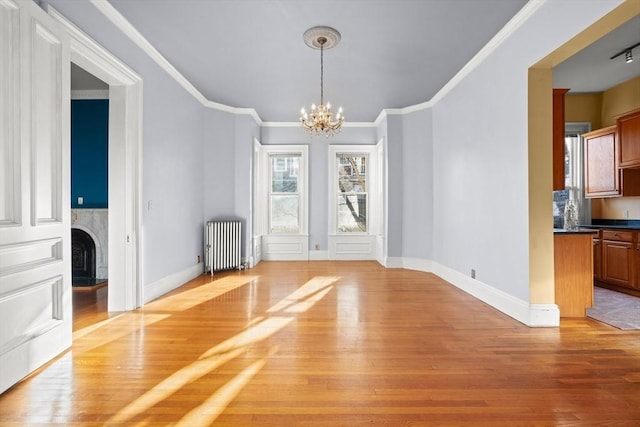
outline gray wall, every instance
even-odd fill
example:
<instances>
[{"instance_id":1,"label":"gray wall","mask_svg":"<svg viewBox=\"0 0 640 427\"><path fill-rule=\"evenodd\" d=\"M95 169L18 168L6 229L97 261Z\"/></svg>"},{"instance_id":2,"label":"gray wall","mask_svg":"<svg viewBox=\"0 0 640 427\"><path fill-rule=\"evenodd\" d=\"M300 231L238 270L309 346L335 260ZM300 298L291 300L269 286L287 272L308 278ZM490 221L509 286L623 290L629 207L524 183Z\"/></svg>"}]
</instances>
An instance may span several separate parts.
<instances>
[{"instance_id":1,"label":"gray wall","mask_svg":"<svg viewBox=\"0 0 640 427\"><path fill-rule=\"evenodd\" d=\"M545 3L451 91L433 107L434 209L434 245L433 260L468 277L471 269L476 269L478 280L523 301L530 301L529 263L528 90L528 72L529 68L616 6L620 1L576 2L549 1ZM551 233L551 214L552 192L549 186L549 229Z\"/></svg>"},{"instance_id":2,"label":"gray wall","mask_svg":"<svg viewBox=\"0 0 640 427\"><path fill-rule=\"evenodd\" d=\"M402 173L402 257L429 260L433 259L433 146L432 111L430 108L403 115L402 124L402 165L400 169Z\"/></svg>"},{"instance_id":3,"label":"gray wall","mask_svg":"<svg viewBox=\"0 0 640 427\"><path fill-rule=\"evenodd\" d=\"M204 200L202 218L206 221L214 219L235 217L235 179L236 175L235 168L235 138L236 130L235 125L236 115L231 113L207 108L203 108L204 112L204 136L203 151L201 159L203 171L203 191L202 196Z\"/></svg>"},{"instance_id":4,"label":"gray wall","mask_svg":"<svg viewBox=\"0 0 640 427\"><path fill-rule=\"evenodd\" d=\"M402 257L403 237L403 210L404 188L404 178L402 169L403 155L403 115L387 115L386 124L387 131L385 151L387 158L387 257Z\"/></svg>"}]
</instances>

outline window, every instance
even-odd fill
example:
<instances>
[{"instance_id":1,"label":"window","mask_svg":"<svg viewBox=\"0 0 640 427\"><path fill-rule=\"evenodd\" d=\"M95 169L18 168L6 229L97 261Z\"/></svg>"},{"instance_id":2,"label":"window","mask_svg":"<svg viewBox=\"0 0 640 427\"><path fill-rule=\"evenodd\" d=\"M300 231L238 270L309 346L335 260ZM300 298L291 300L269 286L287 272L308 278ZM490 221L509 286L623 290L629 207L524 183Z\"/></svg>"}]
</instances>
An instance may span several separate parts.
<instances>
[{"instance_id":1,"label":"window","mask_svg":"<svg viewBox=\"0 0 640 427\"><path fill-rule=\"evenodd\" d=\"M564 224L564 211L567 200L571 199L575 200L578 210L580 223L590 223L590 205L588 200L584 198L584 191L583 184L584 180L583 169L583 144L581 134L590 131L590 126L586 123L565 123L565 190L553 191L553 206L554 228L563 228Z\"/></svg>"},{"instance_id":2,"label":"window","mask_svg":"<svg viewBox=\"0 0 640 427\"><path fill-rule=\"evenodd\" d=\"M339 153L336 155L337 163L337 186L336 190L337 222L337 231L341 233L367 232L367 209L368 205L367 176L364 172L367 159L367 154L345 154Z\"/></svg>"},{"instance_id":3,"label":"window","mask_svg":"<svg viewBox=\"0 0 640 427\"><path fill-rule=\"evenodd\" d=\"M383 157L382 141L375 145L329 145L328 153L328 259L351 260L379 259L378 254L382 257L384 244L383 235L383 181L381 161Z\"/></svg>"},{"instance_id":4,"label":"window","mask_svg":"<svg viewBox=\"0 0 640 427\"><path fill-rule=\"evenodd\" d=\"M257 139L254 143L253 186L253 252L256 260L309 260L308 210L308 145L262 145Z\"/></svg>"},{"instance_id":5,"label":"window","mask_svg":"<svg viewBox=\"0 0 640 427\"><path fill-rule=\"evenodd\" d=\"M308 147L301 145L263 145L256 141L254 147L253 184L254 188L253 213L253 231L255 236L277 235L282 237L307 234L308 221L307 217L308 207L307 197L308 189L306 172L308 168Z\"/></svg>"},{"instance_id":6,"label":"window","mask_svg":"<svg viewBox=\"0 0 640 427\"><path fill-rule=\"evenodd\" d=\"M300 198L298 174L300 162L300 154L270 154L270 161L271 166L270 171L269 212L270 223L269 230L270 233L300 233Z\"/></svg>"}]
</instances>

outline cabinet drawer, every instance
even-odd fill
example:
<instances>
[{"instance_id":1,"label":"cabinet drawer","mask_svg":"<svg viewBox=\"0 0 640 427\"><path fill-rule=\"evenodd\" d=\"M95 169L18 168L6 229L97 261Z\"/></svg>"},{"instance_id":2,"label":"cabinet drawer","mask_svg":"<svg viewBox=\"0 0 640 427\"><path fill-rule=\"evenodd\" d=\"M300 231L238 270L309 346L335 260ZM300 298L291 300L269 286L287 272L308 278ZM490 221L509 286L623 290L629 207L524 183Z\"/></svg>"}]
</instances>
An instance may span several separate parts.
<instances>
[{"instance_id":1,"label":"cabinet drawer","mask_svg":"<svg viewBox=\"0 0 640 427\"><path fill-rule=\"evenodd\" d=\"M602 239L605 240L621 241L628 242L632 242L634 233L633 231L609 230L602 230Z\"/></svg>"}]
</instances>

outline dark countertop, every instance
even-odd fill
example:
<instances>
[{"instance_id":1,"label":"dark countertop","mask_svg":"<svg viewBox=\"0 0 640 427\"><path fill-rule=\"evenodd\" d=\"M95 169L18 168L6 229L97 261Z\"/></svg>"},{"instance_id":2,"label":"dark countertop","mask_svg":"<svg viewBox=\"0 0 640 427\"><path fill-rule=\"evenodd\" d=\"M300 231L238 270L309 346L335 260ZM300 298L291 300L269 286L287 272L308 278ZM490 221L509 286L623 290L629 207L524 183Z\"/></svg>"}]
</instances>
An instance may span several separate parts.
<instances>
[{"instance_id":1,"label":"dark countertop","mask_svg":"<svg viewBox=\"0 0 640 427\"><path fill-rule=\"evenodd\" d=\"M605 225L582 225L581 223L580 227L582 228L595 229L621 229L636 230L640 230L640 226L627 226Z\"/></svg>"},{"instance_id":2,"label":"dark countertop","mask_svg":"<svg viewBox=\"0 0 640 427\"><path fill-rule=\"evenodd\" d=\"M591 224L581 224L580 226L581 228L602 229L619 229L640 230L640 220L613 219L593 219Z\"/></svg>"},{"instance_id":3,"label":"dark countertop","mask_svg":"<svg viewBox=\"0 0 640 427\"><path fill-rule=\"evenodd\" d=\"M554 228L554 234L596 234L597 230L596 229L586 228L581 228L577 230L569 230Z\"/></svg>"}]
</instances>

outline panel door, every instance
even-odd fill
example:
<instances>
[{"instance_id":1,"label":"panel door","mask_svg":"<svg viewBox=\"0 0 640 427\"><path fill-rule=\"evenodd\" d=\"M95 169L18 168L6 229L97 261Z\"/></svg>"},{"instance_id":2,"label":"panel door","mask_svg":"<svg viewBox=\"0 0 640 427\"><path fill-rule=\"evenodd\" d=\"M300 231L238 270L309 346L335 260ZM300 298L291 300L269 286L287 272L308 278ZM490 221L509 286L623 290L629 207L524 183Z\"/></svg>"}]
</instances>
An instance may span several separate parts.
<instances>
[{"instance_id":1,"label":"panel door","mask_svg":"<svg viewBox=\"0 0 640 427\"><path fill-rule=\"evenodd\" d=\"M585 145L585 193L586 197L599 197L620 194L619 177L616 160L617 152L615 126L613 126L588 133L584 135Z\"/></svg>"},{"instance_id":2,"label":"panel door","mask_svg":"<svg viewBox=\"0 0 640 427\"><path fill-rule=\"evenodd\" d=\"M0 364L0 393L59 354L71 345L70 199L69 86L69 41L46 13L31 0L0 0L0 79Z\"/></svg>"},{"instance_id":3,"label":"panel door","mask_svg":"<svg viewBox=\"0 0 640 427\"><path fill-rule=\"evenodd\" d=\"M603 268L603 281L620 286L631 287L633 278L633 246L631 242L610 241L602 240Z\"/></svg>"}]
</instances>

